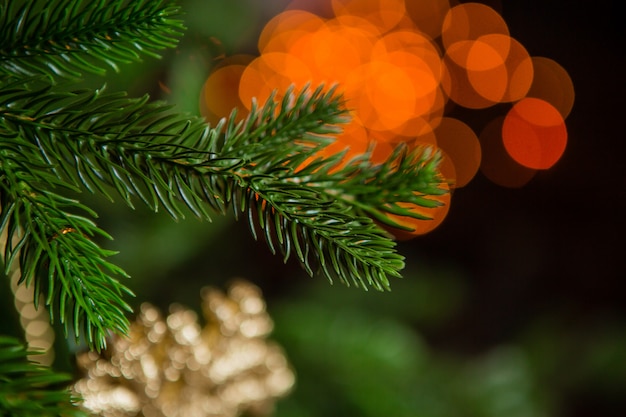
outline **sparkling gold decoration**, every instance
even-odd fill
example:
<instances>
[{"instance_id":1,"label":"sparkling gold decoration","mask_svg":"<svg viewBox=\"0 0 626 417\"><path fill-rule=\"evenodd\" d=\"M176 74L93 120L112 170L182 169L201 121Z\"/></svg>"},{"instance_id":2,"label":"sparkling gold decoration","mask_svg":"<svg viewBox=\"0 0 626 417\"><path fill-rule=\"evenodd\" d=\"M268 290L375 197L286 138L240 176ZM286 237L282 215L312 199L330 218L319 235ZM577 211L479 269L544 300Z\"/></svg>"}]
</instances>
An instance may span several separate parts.
<instances>
[{"instance_id":1,"label":"sparkling gold decoration","mask_svg":"<svg viewBox=\"0 0 626 417\"><path fill-rule=\"evenodd\" d=\"M293 386L294 376L280 347L266 338L274 326L265 309L265 303L258 288L246 281L237 281L231 285L227 294L213 288L205 288L202 292L202 311L207 324L201 328L196 313L179 305L172 305L165 320L156 308L148 304L143 304L136 322L131 325L129 337L113 339L108 350L101 355L91 351L78 356L78 365L86 371L86 376L75 384L75 391L84 398L83 407L91 413L106 417L154 416L173 417L233 417L242 414L260 416L270 414L275 399L286 394Z\"/></svg>"},{"instance_id":2,"label":"sparkling gold decoration","mask_svg":"<svg viewBox=\"0 0 626 417\"><path fill-rule=\"evenodd\" d=\"M34 297L35 299L33 286L27 287L24 283L18 284L21 277L21 270L17 261L12 264L7 274L10 282L10 287L14 297L14 304L19 316L21 326L24 331L24 336L29 350L38 352L37 354L28 356L29 360L45 365L50 365L53 363L55 356L54 348L55 334L50 322L49 313L45 306L45 301L41 295L35 308ZM5 230L0 237L0 253L4 253L7 240L7 235ZM17 235L16 240L13 245L17 244Z\"/></svg>"},{"instance_id":3,"label":"sparkling gold decoration","mask_svg":"<svg viewBox=\"0 0 626 417\"><path fill-rule=\"evenodd\" d=\"M34 355L29 355L28 359L43 365L50 365L54 362L55 354L53 346L55 338L55 334L50 322L49 314L45 306L45 301L41 296L36 309L34 300L34 292L32 287L27 287L23 284L18 285L19 273L10 276L11 289L14 295L14 303L19 315L21 325L24 330L24 334L29 350L39 352Z\"/></svg>"}]
</instances>

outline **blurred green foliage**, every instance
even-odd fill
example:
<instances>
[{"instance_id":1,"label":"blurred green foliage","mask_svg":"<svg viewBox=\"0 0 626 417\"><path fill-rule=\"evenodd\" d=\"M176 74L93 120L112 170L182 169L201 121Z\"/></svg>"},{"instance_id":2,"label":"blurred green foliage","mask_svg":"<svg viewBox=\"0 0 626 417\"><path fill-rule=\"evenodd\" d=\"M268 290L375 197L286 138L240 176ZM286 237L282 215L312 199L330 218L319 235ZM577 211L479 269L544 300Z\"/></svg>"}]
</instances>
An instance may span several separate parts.
<instances>
[{"instance_id":1,"label":"blurred green foliage","mask_svg":"<svg viewBox=\"0 0 626 417\"><path fill-rule=\"evenodd\" d=\"M533 378L527 356L518 346L502 346L471 358L437 351L421 338L412 323L403 312L410 305L414 307L411 315L418 320L445 320L447 313L443 308L437 315L421 304L406 303L406 296L368 294L370 302L350 302L350 295L343 303L332 297L325 297L323 293L336 292L346 296L345 292L334 288L325 290L315 289L296 299L283 303L273 311L276 327L275 337L284 345L299 377L296 391L278 405L277 417L337 416L430 416L434 417L471 416L544 416L548 415ZM459 299L455 292L454 276L445 280L452 290L436 289L430 284L439 277L429 275L430 271L424 271L420 277L410 277L412 283L403 287L404 294L420 294L431 297L431 302L453 309L459 305L450 301Z\"/></svg>"}]
</instances>

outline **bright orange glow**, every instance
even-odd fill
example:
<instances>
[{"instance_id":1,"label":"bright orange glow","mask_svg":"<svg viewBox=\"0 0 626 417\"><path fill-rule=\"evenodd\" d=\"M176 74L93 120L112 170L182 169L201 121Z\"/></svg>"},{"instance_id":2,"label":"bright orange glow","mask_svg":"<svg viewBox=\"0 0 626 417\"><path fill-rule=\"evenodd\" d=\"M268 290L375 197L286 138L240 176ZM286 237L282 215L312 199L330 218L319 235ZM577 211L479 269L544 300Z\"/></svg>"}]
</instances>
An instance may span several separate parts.
<instances>
[{"instance_id":1,"label":"bright orange glow","mask_svg":"<svg viewBox=\"0 0 626 417\"><path fill-rule=\"evenodd\" d=\"M461 4L454 0L293 0L284 12L270 20L261 32L258 42L259 57L242 61L226 62L210 74L202 90L201 111L209 121L215 122L235 108L245 117L254 98L262 106L274 90L278 100L291 85L298 92L307 85L314 87L324 84L328 89L336 83L353 120L335 142L315 155L321 157L347 152L337 169L354 157L371 150L372 163L383 163L397 145L403 143L411 148L425 144L436 146L443 154L440 172L451 188L466 186L479 170L492 181L505 187L520 187L531 179L536 169L547 169L563 155L567 140L564 119L571 111L574 100L572 80L564 69L548 58L531 57L522 44L510 36L506 22L495 9L484 4L470 2ZM448 115L458 106L474 110L490 109L481 113L496 118L491 124L480 115L475 123L485 127L478 138L469 125ZM448 213L446 208L431 221L401 219L418 228L415 233L396 232L407 238L430 230ZM501 103L514 103L505 118L498 118L505 110ZM500 5L499 0L492 0L491 4Z\"/></svg>"},{"instance_id":2,"label":"bright orange glow","mask_svg":"<svg viewBox=\"0 0 626 417\"><path fill-rule=\"evenodd\" d=\"M503 35L491 35L481 38L485 41L488 41L495 45L497 42L510 44L505 62L508 78L508 82L506 91L501 101L504 102L514 102L520 100L526 96L532 84L534 77L534 70L532 60L527 51L522 44L513 38L507 36L505 41Z\"/></svg>"},{"instance_id":3,"label":"bright orange glow","mask_svg":"<svg viewBox=\"0 0 626 417\"><path fill-rule=\"evenodd\" d=\"M575 96L573 83L569 75L565 69L552 59L541 57L533 57L532 62L534 69L534 77L528 96L542 99L553 105L561 114L565 119L569 114L573 107Z\"/></svg>"},{"instance_id":4,"label":"bright orange glow","mask_svg":"<svg viewBox=\"0 0 626 417\"><path fill-rule=\"evenodd\" d=\"M300 39L289 51L292 55L296 56L306 63L319 81L328 84L332 84L344 81L347 74L357 67L367 62L369 58L369 53L375 41L375 37L369 32L358 27L345 27L338 24L337 20L333 19L313 33Z\"/></svg>"},{"instance_id":5,"label":"bright orange glow","mask_svg":"<svg viewBox=\"0 0 626 417\"><path fill-rule=\"evenodd\" d=\"M307 66L297 58L290 54L276 52L272 52L262 55L250 63L243 73L241 79L239 87L239 93L241 100L246 106L250 106L253 97L256 97L260 104L265 103L274 90L278 93L277 98L280 99L282 94L293 84L301 88L305 86L311 79L311 74Z\"/></svg>"},{"instance_id":6,"label":"bright orange glow","mask_svg":"<svg viewBox=\"0 0 626 417\"><path fill-rule=\"evenodd\" d=\"M491 100L483 96L475 89L470 80L467 68L468 57L476 41L460 41L451 45L446 51L443 62L444 64L441 84L443 89L451 100L464 107L474 109L482 109L490 107L497 103L497 101ZM485 91L494 90L503 90L505 87L506 80L496 79L494 85L489 84L484 89Z\"/></svg>"},{"instance_id":7,"label":"bright orange glow","mask_svg":"<svg viewBox=\"0 0 626 417\"><path fill-rule=\"evenodd\" d=\"M465 3L451 8L445 16L442 31L442 40L445 50L444 62L446 66L442 83L444 89L451 99L461 106L473 109L483 109L505 100L510 77L506 64L509 54L510 37L508 28L502 17L493 9L480 3ZM499 34L501 38L493 38Z\"/></svg>"},{"instance_id":8,"label":"bright orange glow","mask_svg":"<svg viewBox=\"0 0 626 417\"><path fill-rule=\"evenodd\" d=\"M439 48L432 41L432 40L423 34L412 30L399 30L387 34L379 38L372 48L371 54L372 59L376 59L383 55L393 52L398 52L398 51L410 53L424 62L439 79L441 71L441 54Z\"/></svg>"},{"instance_id":9,"label":"bright orange glow","mask_svg":"<svg viewBox=\"0 0 626 417\"><path fill-rule=\"evenodd\" d=\"M447 49L444 62L447 70L444 79L443 84L452 100L465 107L478 109L485 108L497 103L517 101L524 97L529 90L533 79L533 66L529 55L521 44L507 35L492 34L482 36L475 40L460 41L453 44Z\"/></svg>"},{"instance_id":10,"label":"bright orange glow","mask_svg":"<svg viewBox=\"0 0 626 417\"><path fill-rule=\"evenodd\" d=\"M505 147L510 156L520 164L533 169L547 169L554 165L561 157L565 149L567 141L567 132L563 118L556 108L544 100L533 98L525 98L514 105L506 116L503 124L502 133Z\"/></svg>"},{"instance_id":11,"label":"bright orange glow","mask_svg":"<svg viewBox=\"0 0 626 417\"><path fill-rule=\"evenodd\" d=\"M503 67L508 56L510 48L511 37L500 35L485 35L474 41L468 41L469 49L466 57L465 62L456 62L471 72L479 72L491 70L496 68Z\"/></svg>"},{"instance_id":12,"label":"bright orange glow","mask_svg":"<svg viewBox=\"0 0 626 417\"><path fill-rule=\"evenodd\" d=\"M445 117L435 130L438 145L447 155L450 161L453 165L456 176L456 181L455 188L459 188L468 184L478 171L481 160L481 148L477 136L474 132L468 125L457 119ZM444 178L449 178L444 172Z\"/></svg>"},{"instance_id":13,"label":"bright orange glow","mask_svg":"<svg viewBox=\"0 0 626 417\"><path fill-rule=\"evenodd\" d=\"M312 13L301 10L288 10L276 16L266 24L259 37L258 44L258 48L261 53L265 51L273 38L286 34L291 34L295 40L303 33L313 33L324 24L324 19ZM286 39L282 44L286 47L289 43ZM284 49L279 52L286 52Z\"/></svg>"},{"instance_id":14,"label":"bright orange glow","mask_svg":"<svg viewBox=\"0 0 626 417\"><path fill-rule=\"evenodd\" d=\"M390 157L394 150L397 145L395 144L393 140L388 140L384 141L380 140L375 140L373 149L370 158L373 163L382 164ZM370 135L371 137L376 135Z\"/></svg>"},{"instance_id":15,"label":"bright orange glow","mask_svg":"<svg viewBox=\"0 0 626 417\"><path fill-rule=\"evenodd\" d=\"M239 120L243 119L249 112L239 98L238 92L240 79L247 66L242 65L227 65L216 70L208 77L203 86L200 104L200 109L201 113L210 124L217 124L220 119L229 115L233 109L237 110Z\"/></svg>"},{"instance_id":16,"label":"bright orange glow","mask_svg":"<svg viewBox=\"0 0 626 417\"><path fill-rule=\"evenodd\" d=\"M497 103L502 101L506 92L509 78L505 62L507 55L498 50L495 46L480 39L475 41L470 41L469 48L465 65L468 75L468 79L472 87L478 94L491 102Z\"/></svg>"},{"instance_id":17,"label":"bright orange glow","mask_svg":"<svg viewBox=\"0 0 626 417\"><path fill-rule=\"evenodd\" d=\"M395 128L406 122L411 118L416 102L416 94L411 77L406 69L399 66L390 55L388 60L374 61L370 62L370 81L365 87L366 96L375 112L374 117L367 120L366 126L376 130L387 130Z\"/></svg>"},{"instance_id":18,"label":"bright orange glow","mask_svg":"<svg viewBox=\"0 0 626 417\"><path fill-rule=\"evenodd\" d=\"M437 148L437 139L433 129L419 135L412 140L405 142L412 147L427 145L431 145ZM438 125L439 121L437 123L429 124L430 128L431 127Z\"/></svg>"},{"instance_id":19,"label":"bright orange glow","mask_svg":"<svg viewBox=\"0 0 626 417\"><path fill-rule=\"evenodd\" d=\"M354 30L365 32L368 36L372 36L377 39L383 35L381 29L371 22L371 21L359 16L349 15L340 15L328 20L327 25L329 28L337 30L343 29ZM369 50L370 46L368 49L369 54Z\"/></svg>"},{"instance_id":20,"label":"bright orange glow","mask_svg":"<svg viewBox=\"0 0 626 417\"><path fill-rule=\"evenodd\" d=\"M330 172L336 171L345 166L351 160L359 156L364 154L368 151L368 147L374 146L365 128L357 124L352 123L346 126L341 134L337 136L336 140L316 153L313 157L309 158L303 165L305 166L317 158L323 158L333 156L345 151L345 154L341 160Z\"/></svg>"},{"instance_id":21,"label":"bright orange glow","mask_svg":"<svg viewBox=\"0 0 626 417\"><path fill-rule=\"evenodd\" d=\"M377 60L373 60L358 70L360 73L355 74L356 80L365 79L365 83L357 83L351 82L347 84L347 97L358 97L358 102L356 114L364 125L371 129L381 131L389 131L396 135L403 135L409 137L414 137L428 130L424 123L428 121L432 113L440 111L444 104L439 87L438 74L434 74L429 64L415 55L402 51L395 51L385 54L379 54Z\"/></svg>"}]
</instances>

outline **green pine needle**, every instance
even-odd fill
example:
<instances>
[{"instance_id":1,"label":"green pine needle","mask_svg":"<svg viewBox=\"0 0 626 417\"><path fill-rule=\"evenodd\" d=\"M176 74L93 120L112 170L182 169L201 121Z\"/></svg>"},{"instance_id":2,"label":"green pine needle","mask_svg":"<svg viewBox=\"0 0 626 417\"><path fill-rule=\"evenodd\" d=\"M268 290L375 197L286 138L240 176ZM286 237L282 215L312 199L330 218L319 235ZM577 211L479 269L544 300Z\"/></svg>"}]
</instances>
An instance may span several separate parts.
<instances>
[{"instance_id":1,"label":"green pine needle","mask_svg":"<svg viewBox=\"0 0 626 417\"><path fill-rule=\"evenodd\" d=\"M24 169L25 163L21 166L12 164L20 155L10 153L5 147L2 151L5 157L0 164L4 174L0 183L0 228L8 231L4 257L7 272L18 259L22 275L19 283L34 287L34 302L38 301L41 295L50 309L51 318L58 316L65 329L66 337L70 329L76 336L85 335L89 346L99 350L105 347L109 330L125 335L129 325L124 313L132 311L122 296L133 294L114 277L126 277L125 272L105 259L114 253L101 248L90 239L97 236L110 237L97 227L93 221L73 212L80 209L93 216L93 212L75 200L68 199L48 190L37 188L44 184L64 185L53 176L35 176L41 171Z\"/></svg>"},{"instance_id":2,"label":"green pine needle","mask_svg":"<svg viewBox=\"0 0 626 417\"><path fill-rule=\"evenodd\" d=\"M175 46L184 28L180 16L180 9L169 1L161 0L111 0L107 1L65 0L38 0L26 1L0 0L0 74L28 76L39 75L52 75L56 77L80 77L82 72L104 74L106 67L119 71L118 64L138 61L143 54L159 58L159 51Z\"/></svg>"},{"instance_id":3,"label":"green pine needle","mask_svg":"<svg viewBox=\"0 0 626 417\"><path fill-rule=\"evenodd\" d=\"M6 416L29 417L48 417L64 416L87 417L87 415L75 406L77 399L73 397L68 388L71 379L69 375L58 373L47 367L34 363L28 359L28 355L32 355L38 353L29 351L24 345L14 338L0 336L0 415Z\"/></svg>"},{"instance_id":4,"label":"green pine needle","mask_svg":"<svg viewBox=\"0 0 626 417\"><path fill-rule=\"evenodd\" d=\"M255 238L263 238L272 253L280 252L285 262L294 256L308 273L364 288L389 289L389 277L398 277L405 261L396 251L395 242L371 220L395 226L388 213L418 217L399 203L411 203L430 208L439 203L432 197L445 193L437 168L440 156L429 148L397 149L386 163L375 165L366 154L335 173L341 155L311 161L317 151L331 143L348 119L341 97L332 89L287 91L281 101L271 97L262 108L255 105L246 119L237 123L235 113L212 128L200 118L177 113L168 105L101 90L74 90L57 78L102 71L102 63L113 66L173 45L183 25L175 18L179 10L160 0L82 2L62 0L45 3L35 0L18 5L6 0L0 0L0 76L0 121L0 231L9 235L4 256L6 268L19 261L22 285L33 285L36 299L42 295L54 319L61 320L67 333L84 336L91 348L103 349L110 331L125 334L129 325L124 313L130 310L123 298L132 293L117 280L127 274L106 259L113 253L98 246L93 239L109 236L95 224L96 212L63 194L85 190L113 199L118 197L132 208L139 202L155 211L165 210L176 220L190 213L202 220L232 210L238 218L246 217Z\"/></svg>"},{"instance_id":5,"label":"green pine needle","mask_svg":"<svg viewBox=\"0 0 626 417\"><path fill-rule=\"evenodd\" d=\"M313 185L319 189L354 206L356 211L375 219L382 224L396 228L410 230L392 220L387 214L404 216L427 221L431 218L398 203L407 203L426 208L434 208L443 205L436 197L449 192L444 186L445 180L438 170L442 155L431 146L422 146L410 150L401 143L384 163L372 166L368 161L369 153L357 158L340 171L321 179Z\"/></svg>"}]
</instances>

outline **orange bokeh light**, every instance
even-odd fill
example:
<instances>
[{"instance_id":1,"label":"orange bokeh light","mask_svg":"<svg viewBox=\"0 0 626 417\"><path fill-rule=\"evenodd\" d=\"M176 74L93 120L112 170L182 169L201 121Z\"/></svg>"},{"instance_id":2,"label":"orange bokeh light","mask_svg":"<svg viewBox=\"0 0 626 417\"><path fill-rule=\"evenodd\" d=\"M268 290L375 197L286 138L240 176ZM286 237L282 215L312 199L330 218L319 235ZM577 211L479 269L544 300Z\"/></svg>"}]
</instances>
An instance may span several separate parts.
<instances>
[{"instance_id":1,"label":"orange bokeh light","mask_svg":"<svg viewBox=\"0 0 626 417\"><path fill-rule=\"evenodd\" d=\"M277 46L275 51L285 51L289 44L288 38L290 37L296 41L302 33L313 33L324 24L325 20L313 13L301 10L288 10L276 16L267 23L261 33L257 44L260 52L264 53L272 41L287 34L287 38L282 43L282 50Z\"/></svg>"},{"instance_id":2,"label":"orange bokeh light","mask_svg":"<svg viewBox=\"0 0 626 417\"><path fill-rule=\"evenodd\" d=\"M573 83L569 75L565 69L552 59L541 57L532 57L532 62L534 70L534 78L530 89L527 96L543 99L553 105L561 114L565 119L572 110L575 96Z\"/></svg>"},{"instance_id":3,"label":"orange bokeh light","mask_svg":"<svg viewBox=\"0 0 626 417\"><path fill-rule=\"evenodd\" d=\"M361 17L371 22L379 28L382 32L386 32L394 28L403 18L406 14L405 4L405 0L332 0L332 4L335 15L339 16L346 15Z\"/></svg>"},{"instance_id":4,"label":"orange bokeh light","mask_svg":"<svg viewBox=\"0 0 626 417\"><path fill-rule=\"evenodd\" d=\"M357 124L353 123L345 126L342 133L337 136L335 141L320 150L313 156L307 159L301 166L307 166L316 159L321 158L323 159L337 155L343 152L344 154L340 161L328 171L332 173L344 167L353 159L366 153L369 147L374 145L365 128Z\"/></svg>"},{"instance_id":5,"label":"orange bokeh light","mask_svg":"<svg viewBox=\"0 0 626 417\"><path fill-rule=\"evenodd\" d=\"M481 147L477 136L470 126L457 119L445 117L435 130L438 145L446 154L454 167L455 179L454 188L459 188L467 185L476 174L479 168L481 160ZM444 178L453 179L447 175L444 173Z\"/></svg>"},{"instance_id":6,"label":"orange bokeh light","mask_svg":"<svg viewBox=\"0 0 626 417\"><path fill-rule=\"evenodd\" d=\"M432 39L440 37L444 20L450 8L450 0L435 0L421 1L405 1L406 13L413 23L414 27L418 28L420 32L428 36Z\"/></svg>"},{"instance_id":7,"label":"orange bokeh light","mask_svg":"<svg viewBox=\"0 0 626 417\"><path fill-rule=\"evenodd\" d=\"M467 64L469 54L475 41L466 40L455 42L446 50L443 61L444 65L442 75L441 86L450 99L461 106L472 109L484 109L492 106L498 102L491 100L482 95L475 89L470 80ZM496 81L495 85L491 85L487 88L504 90L505 86L502 79Z\"/></svg>"},{"instance_id":8,"label":"orange bokeh light","mask_svg":"<svg viewBox=\"0 0 626 417\"><path fill-rule=\"evenodd\" d=\"M217 124L221 118L226 117L235 109L239 120L243 119L249 112L239 97L238 91L241 77L246 68L245 65L235 64L222 67L216 70L208 77L203 86L200 103L200 109L201 113L207 120L210 124Z\"/></svg>"},{"instance_id":9,"label":"orange bokeh light","mask_svg":"<svg viewBox=\"0 0 626 417\"><path fill-rule=\"evenodd\" d=\"M476 40L484 35L497 34L509 35L508 26L502 17L492 8L483 4L477 3L464 3L451 8L447 13L444 19L442 29L442 43L446 49L456 42Z\"/></svg>"},{"instance_id":10,"label":"orange bokeh light","mask_svg":"<svg viewBox=\"0 0 626 417\"><path fill-rule=\"evenodd\" d=\"M202 91L201 110L210 122L218 120L235 108L243 115L247 114L254 99L262 106L274 91L278 100L291 85L298 92L308 85L338 85L338 92L343 95L352 120L333 144L321 150L308 161L345 151L346 155L336 169L346 164L352 158L370 150L372 163L382 163L400 142L412 147L426 144L438 147L443 156L440 172L451 189L467 185L479 169L493 182L508 187L524 185L537 170L551 167L563 154L568 139L564 119L571 110L574 98L573 84L566 71L549 58L532 57L520 42L510 36L509 29L499 12L487 5L473 2L460 4L455 0L321 0L317 1L293 0L286 10L269 21L261 32L258 42L259 57L245 62L234 62L215 69L209 76ZM482 121L477 125L485 126L478 138L470 123L453 118L448 114L458 106L474 111L510 109L505 117ZM434 221L402 219L417 229L414 233L397 232L396 236L411 237L434 228L448 211L441 208L432 211ZM440 201L449 204L449 194Z\"/></svg>"},{"instance_id":11,"label":"orange bokeh light","mask_svg":"<svg viewBox=\"0 0 626 417\"><path fill-rule=\"evenodd\" d=\"M239 94L243 103L250 107L253 98L256 98L261 104L265 103L272 93L276 91L279 100L282 96L292 84L302 87L311 81L311 73L308 67L299 59L291 54L280 52L271 52L263 54L248 65L242 74L239 87Z\"/></svg>"},{"instance_id":12,"label":"orange bokeh light","mask_svg":"<svg viewBox=\"0 0 626 417\"><path fill-rule=\"evenodd\" d=\"M567 141L567 132L563 118L557 109L546 101L535 98L525 98L513 106L505 117L502 129L502 134L506 150L513 159L522 165L534 169L547 169L554 165L561 157L565 149Z\"/></svg>"}]
</instances>

